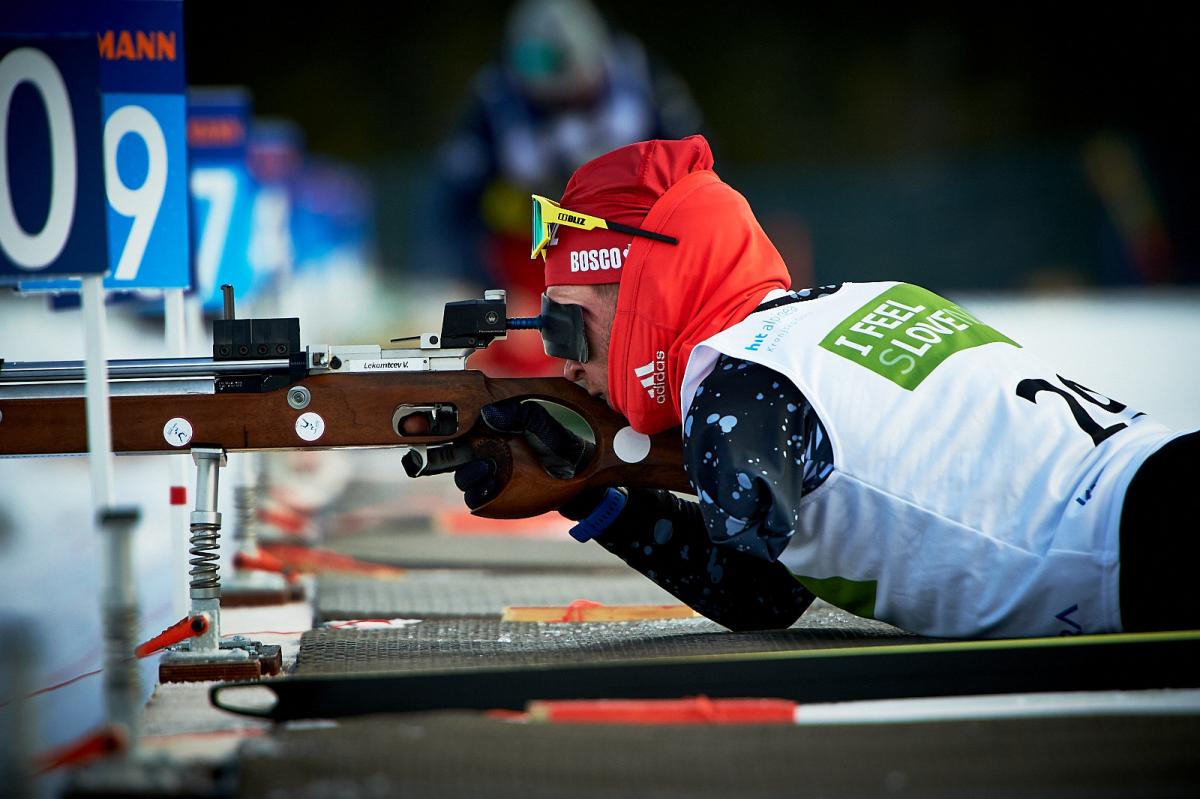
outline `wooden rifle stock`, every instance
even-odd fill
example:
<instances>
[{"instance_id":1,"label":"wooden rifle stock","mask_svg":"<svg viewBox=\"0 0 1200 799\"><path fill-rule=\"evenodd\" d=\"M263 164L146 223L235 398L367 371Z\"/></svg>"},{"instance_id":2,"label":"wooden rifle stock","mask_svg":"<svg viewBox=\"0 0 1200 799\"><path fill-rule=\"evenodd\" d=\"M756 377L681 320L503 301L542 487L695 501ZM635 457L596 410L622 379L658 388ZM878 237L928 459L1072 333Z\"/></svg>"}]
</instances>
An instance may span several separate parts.
<instances>
[{"instance_id":1,"label":"wooden rifle stock","mask_svg":"<svg viewBox=\"0 0 1200 799\"><path fill-rule=\"evenodd\" d=\"M113 449L118 454L184 451L197 446L221 447L229 451L390 447L460 443L497 462L501 491L473 513L490 518L523 518L555 509L584 488L629 485L692 491L682 467L681 439L677 428L651 437L648 455L633 464L620 459L614 449L614 438L628 423L605 404L563 378L489 378L477 370L369 374L323 374L306 377L288 387L266 392L239 393L112 396L111 405ZM479 411L485 405L508 398L537 399L559 404L580 415L595 433L596 450L590 462L572 479L559 479L547 474L522 436L503 436L484 424ZM0 456L73 454L87 452L84 400L80 398L0 399ZM400 406L453 406L458 416L455 431L442 435L401 435L395 420ZM313 442L301 437L296 426L302 414L317 414L324 430ZM165 429L175 418L188 421L193 435L187 442L168 441ZM301 387L311 395L307 405L298 409L289 404L289 395Z\"/></svg>"}]
</instances>

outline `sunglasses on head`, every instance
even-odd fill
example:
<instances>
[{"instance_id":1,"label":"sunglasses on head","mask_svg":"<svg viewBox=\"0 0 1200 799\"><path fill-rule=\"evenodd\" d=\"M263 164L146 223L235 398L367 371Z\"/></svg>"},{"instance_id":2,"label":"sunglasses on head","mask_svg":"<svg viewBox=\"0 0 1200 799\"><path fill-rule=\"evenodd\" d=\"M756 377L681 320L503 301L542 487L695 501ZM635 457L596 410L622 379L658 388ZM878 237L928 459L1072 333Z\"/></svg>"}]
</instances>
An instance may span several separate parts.
<instances>
[{"instance_id":1,"label":"sunglasses on head","mask_svg":"<svg viewBox=\"0 0 1200 799\"><path fill-rule=\"evenodd\" d=\"M678 244L678 240L674 237L611 221L584 213L564 208L554 201L539 195L532 195L532 240L531 259L536 259L540 253L545 258L546 250L555 237L559 224L584 230L605 229L671 244Z\"/></svg>"}]
</instances>

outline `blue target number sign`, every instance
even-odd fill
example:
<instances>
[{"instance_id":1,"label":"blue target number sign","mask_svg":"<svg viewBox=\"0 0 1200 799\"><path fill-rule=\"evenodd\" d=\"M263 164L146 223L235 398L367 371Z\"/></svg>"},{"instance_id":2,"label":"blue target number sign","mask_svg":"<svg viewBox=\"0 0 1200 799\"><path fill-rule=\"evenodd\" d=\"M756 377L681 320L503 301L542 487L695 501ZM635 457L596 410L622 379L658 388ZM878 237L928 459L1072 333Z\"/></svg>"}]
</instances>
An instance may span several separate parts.
<instances>
[{"instance_id":1,"label":"blue target number sign","mask_svg":"<svg viewBox=\"0 0 1200 799\"><path fill-rule=\"evenodd\" d=\"M188 96L188 142L190 157L190 190L195 271L195 292L205 310L220 310L223 302L220 286L225 283L234 286L236 299L240 302L250 296L255 284L254 266L251 261L253 206L256 186L247 168L247 148L251 118L251 97L247 91L235 88L223 89L196 88Z\"/></svg>"},{"instance_id":2,"label":"blue target number sign","mask_svg":"<svg viewBox=\"0 0 1200 799\"><path fill-rule=\"evenodd\" d=\"M84 3L65 0L31 4L11 22L24 33L40 33L50 42L60 32L84 30L92 52L92 93L98 80L98 135L91 131L87 143L80 136L77 145L97 152L102 174L100 193L106 244L93 242L86 256L76 253L50 271L18 274L22 291L77 291L79 281L30 279L52 274L106 273L105 287L114 290L189 288L192 281L189 243L182 20L182 3L172 0L151 3L120 0Z\"/></svg>"},{"instance_id":3,"label":"blue target number sign","mask_svg":"<svg viewBox=\"0 0 1200 799\"><path fill-rule=\"evenodd\" d=\"M10 283L36 276L102 274L108 271L98 60L93 42L88 37L30 38L0 37L0 283Z\"/></svg>"},{"instance_id":4,"label":"blue target number sign","mask_svg":"<svg viewBox=\"0 0 1200 799\"><path fill-rule=\"evenodd\" d=\"M105 286L115 289L142 288L187 288L190 284L188 249L185 123L185 102L182 95L144 95L113 93L104 95L106 188L108 202L109 260L114 269Z\"/></svg>"}]
</instances>

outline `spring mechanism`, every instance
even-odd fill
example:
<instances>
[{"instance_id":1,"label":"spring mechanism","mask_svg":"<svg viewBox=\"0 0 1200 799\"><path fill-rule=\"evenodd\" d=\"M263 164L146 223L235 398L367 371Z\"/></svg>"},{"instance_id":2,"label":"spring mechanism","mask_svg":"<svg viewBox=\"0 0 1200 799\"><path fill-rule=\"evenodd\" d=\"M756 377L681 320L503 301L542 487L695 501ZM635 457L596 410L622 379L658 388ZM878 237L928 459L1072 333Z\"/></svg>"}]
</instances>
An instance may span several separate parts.
<instances>
[{"instance_id":1,"label":"spring mechanism","mask_svg":"<svg viewBox=\"0 0 1200 799\"><path fill-rule=\"evenodd\" d=\"M218 598L220 593L219 561L219 552L220 525L219 521L215 523L193 522L190 526L190 545L189 554L193 556L189 561L191 568L189 572L191 594L193 598Z\"/></svg>"},{"instance_id":2,"label":"spring mechanism","mask_svg":"<svg viewBox=\"0 0 1200 799\"><path fill-rule=\"evenodd\" d=\"M257 491L255 485L242 485L235 488L234 501L237 525L234 532L236 540L251 545L256 544L257 504Z\"/></svg>"}]
</instances>

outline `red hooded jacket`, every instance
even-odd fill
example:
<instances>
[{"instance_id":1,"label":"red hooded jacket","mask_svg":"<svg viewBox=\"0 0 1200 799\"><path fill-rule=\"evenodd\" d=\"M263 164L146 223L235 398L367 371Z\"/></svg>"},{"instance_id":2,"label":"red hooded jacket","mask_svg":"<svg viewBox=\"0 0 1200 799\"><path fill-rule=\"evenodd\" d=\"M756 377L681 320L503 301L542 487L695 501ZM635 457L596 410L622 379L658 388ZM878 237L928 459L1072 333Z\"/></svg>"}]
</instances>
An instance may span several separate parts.
<instances>
[{"instance_id":1,"label":"red hooded jacket","mask_svg":"<svg viewBox=\"0 0 1200 799\"><path fill-rule=\"evenodd\" d=\"M744 319L771 289L787 289L791 282L785 263L758 223L744 197L722 181L712 170L712 152L703 136L693 136L679 141L648 141L619 148L580 167L570 181L560 203L565 207L672 236L680 243L673 245L611 232L560 228L557 245L548 249L546 265L546 285L621 282L610 342L608 388L610 401L638 432L653 434L680 424L681 385L688 360L695 345ZM571 271L571 249L627 248L617 268L582 270Z\"/></svg>"}]
</instances>

